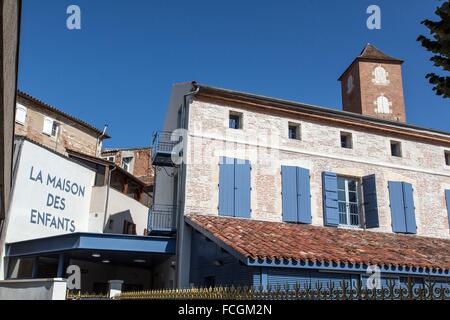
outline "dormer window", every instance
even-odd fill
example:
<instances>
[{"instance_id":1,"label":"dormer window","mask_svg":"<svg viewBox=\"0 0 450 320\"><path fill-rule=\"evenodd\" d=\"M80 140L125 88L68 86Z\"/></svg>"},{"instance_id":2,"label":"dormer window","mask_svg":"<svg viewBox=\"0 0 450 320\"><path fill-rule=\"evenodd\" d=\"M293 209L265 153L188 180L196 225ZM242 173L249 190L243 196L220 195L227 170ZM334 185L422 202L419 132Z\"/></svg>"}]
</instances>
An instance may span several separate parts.
<instances>
[{"instance_id":1,"label":"dormer window","mask_svg":"<svg viewBox=\"0 0 450 320\"><path fill-rule=\"evenodd\" d=\"M391 82L387 79L388 75L388 74L385 69L381 66L377 66L372 73L374 77L372 80L376 85L387 85Z\"/></svg>"}]
</instances>

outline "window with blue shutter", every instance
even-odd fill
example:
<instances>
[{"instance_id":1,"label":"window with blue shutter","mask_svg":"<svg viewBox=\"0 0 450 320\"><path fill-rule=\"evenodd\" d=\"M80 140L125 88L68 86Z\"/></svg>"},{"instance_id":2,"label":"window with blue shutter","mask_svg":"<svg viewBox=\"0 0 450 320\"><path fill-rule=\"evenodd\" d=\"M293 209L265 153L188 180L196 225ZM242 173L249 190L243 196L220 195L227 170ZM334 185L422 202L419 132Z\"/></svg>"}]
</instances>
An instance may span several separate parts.
<instances>
[{"instance_id":1,"label":"window with blue shutter","mask_svg":"<svg viewBox=\"0 0 450 320\"><path fill-rule=\"evenodd\" d=\"M298 222L307 224L311 224L311 204L310 181L310 173L308 169L298 167L286 166L282 166L282 199L283 221L288 222Z\"/></svg>"},{"instance_id":2,"label":"window with blue shutter","mask_svg":"<svg viewBox=\"0 0 450 320\"><path fill-rule=\"evenodd\" d=\"M323 196L324 218L324 224L328 226L339 226L339 219L338 196L337 177L336 173L330 172L323 172Z\"/></svg>"},{"instance_id":3,"label":"window with blue shutter","mask_svg":"<svg viewBox=\"0 0 450 320\"><path fill-rule=\"evenodd\" d=\"M450 190L445 190L446 203L447 207L448 219L449 227L450 229Z\"/></svg>"},{"instance_id":4,"label":"window with blue shutter","mask_svg":"<svg viewBox=\"0 0 450 320\"><path fill-rule=\"evenodd\" d=\"M415 209L414 201L413 196L413 188L411 184L407 183L402 183L405 209L406 232L412 234L416 234L417 230L416 224Z\"/></svg>"},{"instance_id":5,"label":"window with blue shutter","mask_svg":"<svg viewBox=\"0 0 450 320\"><path fill-rule=\"evenodd\" d=\"M363 177L363 188L364 204L365 222L366 228L375 228L379 227L379 220L377 199L376 182L376 178L374 174L369 176Z\"/></svg>"},{"instance_id":6,"label":"window with blue shutter","mask_svg":"<svg viewBox=\"0 0 450 320\"><path fill-rule=\"evenodd\" d=\"M220 161L219 184L219 215L224 216L250 218L251 208L251 169L249 161L230 158L222 157Z\"/></svg>"},{"instance_id":7,"label":"window with blue shutter","mask_svg":"<svg viewBox=\"0 0 450 320\"><path fill-rule=\"evenodd\" d=\"M393 232L402 233L411 233L415 235L416 231L415 210L413 196L413 189L411 184L402 182L389 181L389 188L390 202L391 212L392 226Z\"/></svg>"}]
</instances>

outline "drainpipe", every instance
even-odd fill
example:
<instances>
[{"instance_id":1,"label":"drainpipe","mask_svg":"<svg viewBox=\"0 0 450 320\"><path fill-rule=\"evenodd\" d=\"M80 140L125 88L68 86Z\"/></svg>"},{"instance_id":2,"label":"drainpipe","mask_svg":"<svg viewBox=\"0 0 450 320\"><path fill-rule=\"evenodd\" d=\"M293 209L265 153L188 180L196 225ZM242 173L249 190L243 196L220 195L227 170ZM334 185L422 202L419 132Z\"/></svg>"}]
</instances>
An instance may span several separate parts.
<instances>
[{"instance_id":1,"label":"drainpipe","mask_svg":"<svg viewBox=\"0 0 450 320\"><path fill-rule=\"evenodd\" d=\"M181 261L185 258L181 256L183 255L183 251L181 247L184 242L183 240L185 232L184 225L184 201L182 208L181 200L184 195L184 189L182 190L183 185L185 185L185 177L186 173L184 169L186 165L182 163L179 170L178 176L177 209L177 228L176 251L176 259L175 282L175 287L181 287L182 285L180 266L184 265ZM183 96L182 121L181 121L183 129L188 129L187 118L187 109L188 105L187 98L199 93L200 87L193 83L194 90L188 93ZM190 250L184 254L190 257ZM184 154L186 154L187 150L183 150ZM183 266L188 269L189 271L189 266ZM190 249L190 240L188 244Z\"/></svg>"},{"instance_id":2,"label":"drainpipe","mask_svg":"<svg viewBox=\"0 0 450 320\"><path fill-rule=\"evenodd\" d=\"M104 234L104 232L106 227L108 208L109 200L110 187L112 174L117 168L115 165L113 169L109 171L108 175L108 179L106 188L106 192L104 210L104 215L103 226L102 230Z\"/></svg>"}]
</instances>

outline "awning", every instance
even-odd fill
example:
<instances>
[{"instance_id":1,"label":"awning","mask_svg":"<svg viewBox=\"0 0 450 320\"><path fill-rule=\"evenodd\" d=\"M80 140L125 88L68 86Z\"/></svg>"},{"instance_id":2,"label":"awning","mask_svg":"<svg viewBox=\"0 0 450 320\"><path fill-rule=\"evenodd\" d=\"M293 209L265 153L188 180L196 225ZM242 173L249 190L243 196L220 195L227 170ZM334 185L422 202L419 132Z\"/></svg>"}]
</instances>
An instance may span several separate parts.
<instances>
[{"instance_id":1,"label":"awning","mask_svg":"<svg viewBox=\"0 0 450 320\"><path fill-rule=\"evenodd\" d=\"M175 239L166 237L142 236L111 234L76 233L57 236L7 244L6 249L6 257L17 257L36 256L72 252L87 252L87 253L104 251L107 252L125 254L152 254L175 255Z\"/></svg>"},{"instance_id":2,"label":"awning","mask_svg":"<svg viewBox=\"0 0 450 320\"><path fill-rule=\"evenodd\" d=\"M352 230L277 222L262 221L205 215L187 215L186 222L210 240L248 266L315 269L352 272L365 272L369 266L378 266L382 272L414 275L449 276L450 266L450 240L397 234L357 230Z\"/></svg>"}]
</instances>

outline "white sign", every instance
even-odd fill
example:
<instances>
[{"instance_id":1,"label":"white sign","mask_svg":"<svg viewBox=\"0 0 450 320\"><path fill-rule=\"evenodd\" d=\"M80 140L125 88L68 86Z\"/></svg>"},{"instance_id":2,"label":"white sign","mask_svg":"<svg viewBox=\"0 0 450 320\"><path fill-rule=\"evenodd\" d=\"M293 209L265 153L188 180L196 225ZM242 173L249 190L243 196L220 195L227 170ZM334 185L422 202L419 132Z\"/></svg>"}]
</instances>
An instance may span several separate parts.
<instances>
[{"instance_id":1,"label":"white sign","mask_svg":"<svg viewBox=\"0 0 450 320\"><path fill-rule=\"evenodd\" d=\"M27 240L48 237L62 234L88 231L90 200L95 177L95 172L71 161L64 157L25 140L21 151L17 175L15 181L6 234L6 243L10 243Z\"/></svg>"}]
</instances>

